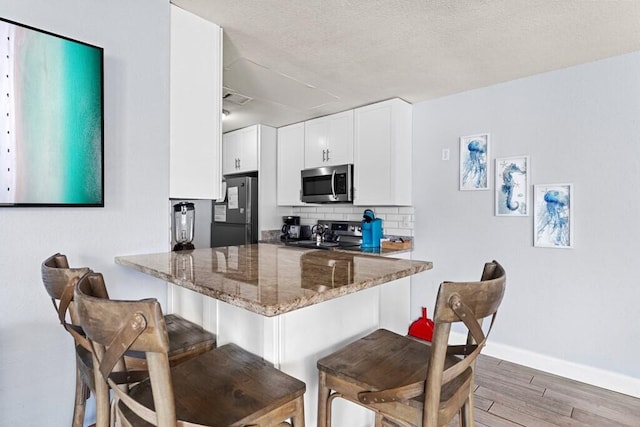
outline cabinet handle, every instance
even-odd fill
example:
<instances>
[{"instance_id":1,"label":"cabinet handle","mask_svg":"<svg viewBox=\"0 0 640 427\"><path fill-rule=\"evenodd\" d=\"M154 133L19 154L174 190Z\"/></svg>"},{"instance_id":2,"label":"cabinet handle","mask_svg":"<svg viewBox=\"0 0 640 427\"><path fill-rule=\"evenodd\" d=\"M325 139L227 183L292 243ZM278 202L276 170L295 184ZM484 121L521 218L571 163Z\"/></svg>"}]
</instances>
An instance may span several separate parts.
<instances>
[{"instance_id":1,"label":"cabinet handle","mask_svg":"<svg viewBox=\"0 0 640 427\"><path fill-rule=\"evenodd\" d=\"M330 151L328 148L326 151L326 161L329 161L330 157L329 156Z\"/></svg>"},{"instance_id":2,"label":"cabinet handle","mask_svg":"<svg viewBox=\"0 0 640 427\"><path fill-rule=\"evenodd\" d=\"M242 168L241 167L240 164L241 166L241 160L242 159L238 158L238 169Z\"/></svg>"},{"instance_id":3,"label":"cabinet handle","mask_svg":"<svg viewBox=\"0 0 640 427\"><path fill-rule=\"evenodd\" d=\"M324 150L322 151L323 155L322 160L324 163L326 160L326 150Z\"/></svg>"}]
</instances>

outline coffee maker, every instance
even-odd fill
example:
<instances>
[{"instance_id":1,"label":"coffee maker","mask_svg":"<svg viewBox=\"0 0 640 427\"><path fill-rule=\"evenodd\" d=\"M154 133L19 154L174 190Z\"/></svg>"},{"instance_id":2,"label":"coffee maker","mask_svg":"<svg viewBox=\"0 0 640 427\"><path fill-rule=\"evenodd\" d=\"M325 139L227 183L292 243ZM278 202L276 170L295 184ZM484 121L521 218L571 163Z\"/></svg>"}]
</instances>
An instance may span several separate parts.
<instances>
[{"instance_id":1,"label":"coffee maker","mask_svg":"<svg viewBox=\"0 0 640 427\"><path fill-rule=\"evenodd\" d=\"M363 218L361 222L362 240L361 249L377 249L381 247L382 229L382 219L376 218L374 212L370 209L366 209L363 214Z\"/></svg>"},{"instance_id":2,"label":"coffee maker","mask_svg":"<svg viewBox=\"0 0 640 427\"><path fill-rule=\"evenodd\" d=\"M290 240L299 239L300 233L300 216L283 216L283 225L281 231L281 240Z\"/></svg>"}]
</instances>

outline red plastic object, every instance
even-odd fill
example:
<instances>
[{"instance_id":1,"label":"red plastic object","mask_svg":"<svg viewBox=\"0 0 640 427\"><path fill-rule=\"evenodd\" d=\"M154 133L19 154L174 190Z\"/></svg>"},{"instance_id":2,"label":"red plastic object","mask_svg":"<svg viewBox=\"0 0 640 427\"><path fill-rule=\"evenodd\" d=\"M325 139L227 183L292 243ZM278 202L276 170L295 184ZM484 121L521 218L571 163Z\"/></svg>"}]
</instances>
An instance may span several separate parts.
<instances>
[{"instance_id":1,"label":"red plastic object","mask_svg":"<svg viewBox=\"0 0 640 427\"><path fill-rule=\"evenodd\" d=\"M428 341L432 340L434 325L434 323L431 319L427 318L427 311L426 307L422 307L422 317L416 320L410 325L408 333L412 336L418 338Z\"/></svg>"}]
</instances>

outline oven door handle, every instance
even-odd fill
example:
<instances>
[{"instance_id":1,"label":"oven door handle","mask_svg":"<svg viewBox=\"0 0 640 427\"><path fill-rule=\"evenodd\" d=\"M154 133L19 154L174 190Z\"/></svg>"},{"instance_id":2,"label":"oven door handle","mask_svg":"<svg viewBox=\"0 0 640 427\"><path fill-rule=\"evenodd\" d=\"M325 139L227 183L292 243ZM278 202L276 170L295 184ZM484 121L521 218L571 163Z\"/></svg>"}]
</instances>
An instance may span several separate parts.
<instances>
[{"instance_id":1,"label":"oven door handle","mask_svg":"<svg viewBox=\"0 0 640 427\"><path fill-rule=\"evenodd\" d=\"M332 195L334 200L337 200L337 197L335 189L335 180L336 172L335 169L332 173L331 180L331 189Z\"/></svg>"}]
</instances>

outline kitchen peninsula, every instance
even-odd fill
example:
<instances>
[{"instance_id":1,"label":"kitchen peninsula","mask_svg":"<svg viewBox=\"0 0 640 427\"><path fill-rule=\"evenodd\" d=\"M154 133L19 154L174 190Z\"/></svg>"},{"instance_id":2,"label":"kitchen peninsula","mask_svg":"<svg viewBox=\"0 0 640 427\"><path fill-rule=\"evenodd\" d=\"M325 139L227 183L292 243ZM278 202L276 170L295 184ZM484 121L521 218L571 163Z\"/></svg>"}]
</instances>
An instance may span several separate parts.
<instances>
[{"instance_id":1,"label":"kitchen peninsula","mask_svg":"<svg viewBox=\"0 0 640 427\"><path fill-rule=\"evenodd\" d=\"M256 244L144 255L118 256L115 260L117 264L130 267L173 284L171 310L199 323L218 335L218 345L233 342L265 358L284 371L306 382L305 407L307 426L315 425L317 389L316 360L346 343L382 326L406 335L409 318L409 276L431 269L432 262L393 258L355 252L305 249L269 244ZM334 419L338 425L361 425L368 422L369 415L356 406L336 405ZM205 297L193 300L201 294Z\"/></svg>"}]
</instances>

